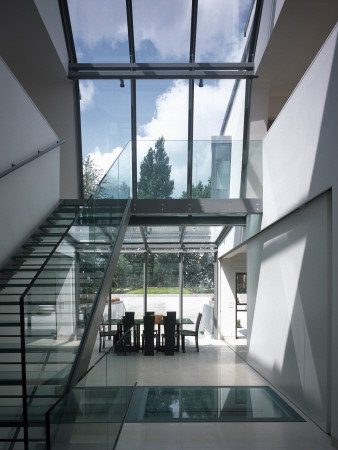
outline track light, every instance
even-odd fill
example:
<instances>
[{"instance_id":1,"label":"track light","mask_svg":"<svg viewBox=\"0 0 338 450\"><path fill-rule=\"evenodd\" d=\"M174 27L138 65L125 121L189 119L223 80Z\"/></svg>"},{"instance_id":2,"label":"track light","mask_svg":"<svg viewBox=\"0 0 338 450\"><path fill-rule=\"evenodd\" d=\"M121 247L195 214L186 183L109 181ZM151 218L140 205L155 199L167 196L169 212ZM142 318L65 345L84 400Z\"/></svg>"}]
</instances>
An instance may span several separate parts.
<instances>
[{"instance_id":1,"label":"track light","mask_svg":"<svg viewBox=\"0 0 338 450\"><path fill-rule=\"evenodd\" d=\"M199 87L203 87L203 79L200 79L199 82Z\"/></svg>"},{"instance_id":2,"label":"track light","mask_svg":"<svg viewBox=\"0 0 338 450\"><path fill-rule=\"evenodd\" d=\"M120 86L121 88L125 87L124 80L122 79L120 79Z\"/></svg>"}]
</instances>

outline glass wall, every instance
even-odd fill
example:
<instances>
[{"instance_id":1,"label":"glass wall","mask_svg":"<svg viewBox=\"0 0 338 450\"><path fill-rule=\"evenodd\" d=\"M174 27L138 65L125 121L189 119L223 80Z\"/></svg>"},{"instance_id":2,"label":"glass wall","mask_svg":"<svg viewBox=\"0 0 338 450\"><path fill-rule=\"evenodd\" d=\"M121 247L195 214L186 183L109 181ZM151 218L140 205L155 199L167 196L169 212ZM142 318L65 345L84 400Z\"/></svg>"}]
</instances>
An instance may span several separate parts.
<instances>
[{"instance_id":1,"label":"glass wall","mask_svg":"<svg viewBox=\"0 0 338 450\"><path fill-rule=\"evenodd\" d=\"M147 310L156 312L154 313L166 315L167 311L176 311L176 316L179 317L179 259L178 254L172 253L154 254L152 253L148 255L147 270Z\"/></svg>"},{"instance_id":2,"label":"glass wall","mask_svg":"<svg viewBox=\"0 0 338 450\"><path fill-rule=\"evenodd\" d=\"M183 262L183 317L188 318L195 322L199 312L203 314L202 318L203 322L211 313L213 317L214 293L214 253L199 253L184 253ZM184 326L184 328L194 329L194 325Z\"/></svg>"},{"instance_id":3,"label":"glass wall","mask_svg":"<svg viewBox=\"0 0 338 450\"><path fill-rule=\"evenodd\" d=\"M119 308L119 302L123 302L123 311L135 311L135 318L142 318L144 314L144 265L145 253L121 253L119 258L112 285L112 298L117 300L112 303L112 308Z\"/></svg>"}]
</instances>

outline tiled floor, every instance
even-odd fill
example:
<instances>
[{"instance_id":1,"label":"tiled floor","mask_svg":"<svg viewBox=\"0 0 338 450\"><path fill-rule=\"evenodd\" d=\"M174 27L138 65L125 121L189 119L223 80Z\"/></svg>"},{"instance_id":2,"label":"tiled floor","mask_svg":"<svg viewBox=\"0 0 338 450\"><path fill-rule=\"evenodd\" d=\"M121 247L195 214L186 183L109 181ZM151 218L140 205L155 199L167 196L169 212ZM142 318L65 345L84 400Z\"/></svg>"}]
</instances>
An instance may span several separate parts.
<instances>
[{"instance_id":1,"label":"tiled floor","mask_svg":"<svg viewBox=\"0 0 338 450\"><path fill-rule=\"evenodd\" d=\"M143 449L174 450L202 449L207 450L304 450L322 450L333 449L330 442L330 438L315 425L305 417L306 422L298 423L179 423L159 423L153 424L135 423L126 423L123 428L117 446L117 450L139 450ZM192 341L191 346L187 346L186 353L179 353L172 356L157 354L153 357L145 357L141 353L129 360L129 376L137 372L137 385L158 386L176 386L211 385L220 386L245 385L250 386L269 385L266 381L261 377L244 361L245 355L245 340L240 340L227 344L202 338L199 353L196 352ZM236 344L240 345L239 349L241 357L232 349ZM298 413L303 414L292 405Z\"/></svg>"}]
</instances>

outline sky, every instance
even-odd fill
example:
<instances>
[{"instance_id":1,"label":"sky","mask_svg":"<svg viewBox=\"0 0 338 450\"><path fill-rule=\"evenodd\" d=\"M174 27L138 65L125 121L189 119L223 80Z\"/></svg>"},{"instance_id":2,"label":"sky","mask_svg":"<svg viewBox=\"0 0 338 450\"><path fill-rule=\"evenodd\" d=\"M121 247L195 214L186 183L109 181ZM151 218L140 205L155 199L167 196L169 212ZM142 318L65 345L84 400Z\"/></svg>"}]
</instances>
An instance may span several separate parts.
<instances>
[{"instance_id":1,"label":"sky","mask_svg":"<svg viewBox=\"0 0 338 450\"><path fill-rule=\"evenodd\" d=\"M166 139L166 149L172 165L172 177L178 190L186 189L186 147L188 120L188 80L136 80L137 135L139 141L147 141L138 145L138 165L148 150L161 135ZM117 156L130 140L130 83L125 79L125 87L121 89L119 80L88 80L80 82L83 157L90 155L101 170L106 171ZM133 10L136 62L189 62L191 7L191 0L133 0ZM125 0L68 0L71 20L78 62L129 62L128 38L126 21ZM199 0L195 62L231 62L240 61L245 43L244 29L252 0ZM211 165L211 137L219 135L233 82L228 80L204 80L203 88L198 87L198 79L195 86L194 140L207 141L198 145L200 154L195 157L195 176L197 182L201 177L206 183ZM198 161L202 161L206 169L201 169Z\"/></svg>"}]
</instances>

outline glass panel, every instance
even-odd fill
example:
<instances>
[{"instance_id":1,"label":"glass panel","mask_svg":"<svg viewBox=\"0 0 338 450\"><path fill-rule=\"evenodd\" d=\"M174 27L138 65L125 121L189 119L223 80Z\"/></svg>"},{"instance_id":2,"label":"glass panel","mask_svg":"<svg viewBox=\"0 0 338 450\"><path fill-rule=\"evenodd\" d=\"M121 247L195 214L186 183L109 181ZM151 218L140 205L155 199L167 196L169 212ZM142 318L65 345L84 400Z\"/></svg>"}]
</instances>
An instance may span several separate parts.
<instances>
[{"instance_id":1,"label":"glass panel","mask_svg":"<svg viewBox=\"0 0 338 450\"><path fill-rule=\"evenodd\" d=\"M80 81L81 100L80 104L81 110L82 145L84 158L90 155L96 166L101 172L101 178L106 173L121 151L131 139L130 95L130 82L125 79L125 87L121 89L119 80L90 80L86 81Z\"/></svg>"},{"instance_id":2,"label":"glass panel","mask_svg":"<svg viewBox=\"0 0 338 450\"><path fill-rule=\"evenodd\" d=\"M84 62L100 63L109 62L129 62L129 50L126 11L125 0L97 0L94 2L85 2L82 0L68 0L68 4L76 52L77 60L79 63Z\"/></svg>"},{"instance_id":3,"label":"glass panel","mask_svg":"<svg viewBox=\"0 0 338 450\"><path fill-rule=\"evenodd\" d=\"M247 38L244 35L249 12L251 8L252 0L232 0L228 1L216 0L200 0L198 6L197 32L196 43L196 62L237 62L241 61L242 56Z\"/></svg>"},{"instance_id":4,"label":"glass panel","mask_svg":"<svg viewBox=\"0 0 338 450\"><path fill-rule=\"evenodd\" d=\"M138 0L133 2L134 29L136 58L137 62L189 62L190 37L191 9L191 1L173 0L169 2L166 0Z\"/></svg>"},{"instance_id":5,"label":"glass panel","mask_svg":"<svg viewBox=\"0 0 338 450\"><path fill-rule=\"evenodd\" d=\"M233 141L229 138L225 137L216 137L211 141L194 141L193 166L193 198L201 198L205 197L214 198L239 198L241 180L242 162L243 141Z\"/></svg>"},{"instance_id":6,"label":"glass panel","mask_svg":"<svg viewBox=\"0 0 338 450\"><path fill-rule=\"evenodd\" d=\"M138 198L181 198L186 191L187 175L187 141L166 141L162 138L156 141L138 141L137 147L138 149L138 163L140 164L138 170Z\"/></svg>"},{"instance_id":7,"label":"glass panel","mask_svg":"<svg viewBox=\"0 0 338 450\"><path fill-rule=\"evenodd\" d=\"M44 439L45 428L36 425L43 422L45 413L63 394L85 328L115 240L126 205L126 200L96 200L95 193L82 210L76 205L66 204L60 206L50 219L55 230L59 221L64 228L64 222L68 219L68 226L75 219L74 223L54 252L24 297L25 319L25 342L27 381L27 389L29 397L28 420L30 438L39 434ZM44 246L47 241L56 242L62 236L60 232L52 233L47 224L39 233L39 243L28 254L27 262L43 264L50 251L50 244L47 244L48 254L44 254Z\"/></svg>"},{"instance_id":8,"label":"glass panel","mask_svg":"<svg viewBox=\"0 0 338 450\"><path fill-rule=\"evenodd\" d=\"M203 80L203 87L199 87L199 81L195 79L194 86L194 137L195 141L202 140L210 141L215 136L219 136L223 123L224 117L234 84L234 80ZM239 138L243 139L243 134L241 134ZM241 106L244 107L244 100Z\"/></svg>"},{"instance_id":9,"label":"glass panel","mask_svg":"<svg viewBox=\"0 0 338 450\"><path fill-rule=\"evenodd\" d=\"M214 253L195 253L185 253L183 259L183 316L190 319L195 323L199 312L202 313L202 321L201 326L206 328L210 335L213 335L213 320L211 325L207 320L213 312L214 300ZM195 325L184 325L185 329L195 330Z\"/></svg>"},{"instance_id":10,"label":"glass panel","mask_svg":"<svg viewBox=\"0 0 338 450\"><path fill-rule=\"evenodd\" d=\"M139 319L143 318L144 312L144 294L143 281L144 259L144 253L123 253L120 254L112 285L112 297L119 298L123 305L123 309L126 311L131 311L135 312L135 318Z\"/></svg>"},{"instance_id":11,"label":"glass panel","mask_svg":"<svg viewBox=\"0 0 338 450\"><path fill-rule=\"evenodd\" d=\"M179 260L177 254L155 254L151 253L148 255L147 268L147 310L156 312L154 313L166 315L167 311L176 311L176 317L179 318L179 290L178 286L179 280Z\"/></svg>"},{"instance_id":12,"label":"glass panel","mask_svg":"<svg viewBox=\"0 0 338 450\"><path fill-rule=\"evenodd\" d=\"M49 431L51 448L54 450L84 446L91 442L95 448L112 448L116 443L122 424L123 419L133 392L136 379L136 360L130 352L122 353L109 352L96 363L82 380L55 406L48 412ZM127 334L123 340L127 338Z\"/></svg>"},{"instance_id":13,"label":"glass panel","mask_svg":"<svg viewBox=\"0 0 338 450\"><path fill-rule=\"evenodd\" d=\"M131 197L131 187L132 183L131 178L131 153L130 142L120 154L118 158L103 178L97 188L93 195L93 198L100 199L126 199Z\"/></svg>"},{"instance_id":14,"label":"glass panel","mask_svg":"<svg viewBox=\"0 0 338 450\"><path fill-rule=\"evenodd\" d=\"M142 182L146 175L140 176L140 167L147 157L147 163L145 169L150 166L149 158L152 156L148 153L151 147L155 152L154 157L159 154L157 147L161 147L160 142L162 137L164 149L169 159L167 163L161 166L161 161L157 161L149 174L150 180L147 179L148 188L142 191L142 198L155 194L147 191L152 188L157 192L157 198L181 197L183 190L186 190L187 157L188 109L188 82L184 80L137 80L137 129L138 137L137 148L138 182ZM156 181L159 176L155 173L160 171L163 183L159 185ZM173 189L169 185L171 180L175 180Z\"/></svg>"},{"instance_id":15,"label":"glass panel","mask_svg":"<svg viewBox=\"0 0 338 450\"><path fill-rule=\"evenodd\" d=\"M137 387L125 422L133 423L142 422L271 422L304 422L304 419L270 388L266 386L252 387L238 387L184 387L180 388L170 387Z\"/></svg>"}]
</instances>

